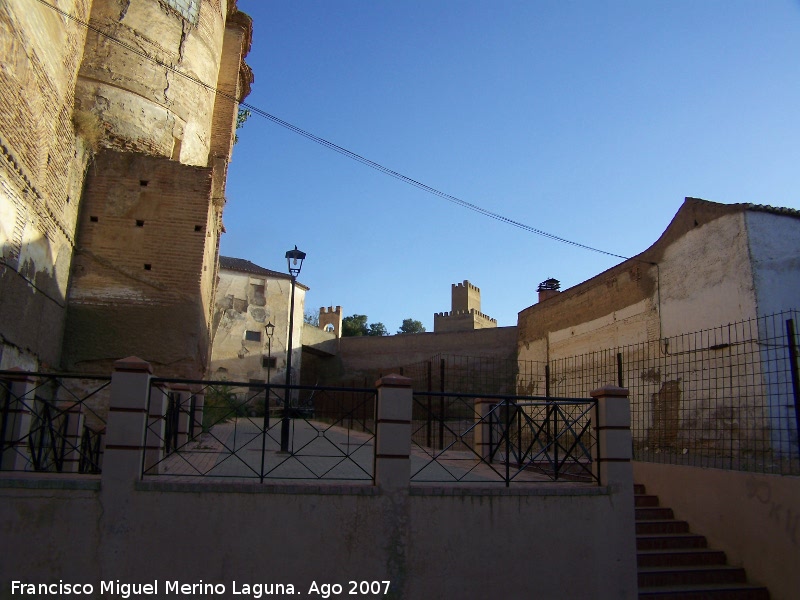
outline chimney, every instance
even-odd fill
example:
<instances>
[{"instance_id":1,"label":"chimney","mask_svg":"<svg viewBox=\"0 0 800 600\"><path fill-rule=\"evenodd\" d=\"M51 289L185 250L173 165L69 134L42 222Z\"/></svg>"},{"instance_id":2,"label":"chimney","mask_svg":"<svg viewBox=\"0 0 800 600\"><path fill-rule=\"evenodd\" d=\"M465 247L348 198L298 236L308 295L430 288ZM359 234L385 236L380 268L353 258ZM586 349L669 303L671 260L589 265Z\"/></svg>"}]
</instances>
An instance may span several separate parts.
<instances>
[{"instance_id":1,"label":"chimney","mask_svg":"<svg viewBox=\"0 0 800 600\"><path fill-rule=\"evenodd\" d=\"M552 277L540 283L537 289L538 293L538 302L541 302L559 294L560 282Z\"/></svg>"}]
</instances>

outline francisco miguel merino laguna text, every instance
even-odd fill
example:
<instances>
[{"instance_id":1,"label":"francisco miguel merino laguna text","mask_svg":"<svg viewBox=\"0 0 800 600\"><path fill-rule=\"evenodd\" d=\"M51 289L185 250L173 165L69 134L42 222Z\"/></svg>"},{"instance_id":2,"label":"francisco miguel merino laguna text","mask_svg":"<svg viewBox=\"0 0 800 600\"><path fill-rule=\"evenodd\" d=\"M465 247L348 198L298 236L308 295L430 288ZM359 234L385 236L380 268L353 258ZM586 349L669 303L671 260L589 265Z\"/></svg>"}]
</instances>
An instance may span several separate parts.
<instances>
[{"instance_id":1,"label":"francisco miguel merino laguna text","mask_svg":"<svg viewBox=\"0 0 800 600\"><path fill-rule=\"evenodd\" d=\"M190 596L201 595L223 595L227 593L227 585L220 583L206 583L201 580L196 583L182 583L178 581L168 581L160 582L155 580L151 583L124 583L118 580L100 582L99 593L128 599L133 596L158 596L163 589L163 595ZM37 584L18 581L12 581L11 595L57 596L80 595L93 595L96 587L91 584L79 584L65 583L60 579L58 583L46 584L42 583ZM258 599L265 595L289 595L295 593L294 584L271 583L241 584L231 581L231 594L247 596Z\"/></svg>"}]
</instances>

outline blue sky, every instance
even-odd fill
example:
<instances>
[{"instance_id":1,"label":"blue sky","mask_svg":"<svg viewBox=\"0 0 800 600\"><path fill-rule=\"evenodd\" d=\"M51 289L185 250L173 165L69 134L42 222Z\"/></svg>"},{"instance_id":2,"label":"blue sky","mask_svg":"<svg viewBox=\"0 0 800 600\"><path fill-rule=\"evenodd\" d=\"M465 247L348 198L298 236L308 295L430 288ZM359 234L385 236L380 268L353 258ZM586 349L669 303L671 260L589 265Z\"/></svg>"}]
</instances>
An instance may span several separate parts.
<instances>
[{"instance_id":1,"label":"blue sky","mask_svg":"<svg viewBox=\"0 0 800 600\"><path fill-rule=\"evenodd\" d=\"M248 59L256 79L246 102L315 135L445 193L548 233L626 257L642 252L659 237L687 195L725 203L750 202L800 209L800 0L551 1L470 0L370 1L239 0L239 8L254 18L253 46ZM450 310L450 285L466 279L481 288L483 312L497 319L500 326L516 325L517 313L536 302L537 283L555 276L565 290L619 263L620 259L553 241L472 212L372 169L253 114L240 132L229 173L221 252L285 272L284 253L296 245L308 255L299 280L309 286L306 308L342 304L345 315L364 314L394 333L406 317L418 319L432 332L434 312Z\"/></svg>"}]
</instances>

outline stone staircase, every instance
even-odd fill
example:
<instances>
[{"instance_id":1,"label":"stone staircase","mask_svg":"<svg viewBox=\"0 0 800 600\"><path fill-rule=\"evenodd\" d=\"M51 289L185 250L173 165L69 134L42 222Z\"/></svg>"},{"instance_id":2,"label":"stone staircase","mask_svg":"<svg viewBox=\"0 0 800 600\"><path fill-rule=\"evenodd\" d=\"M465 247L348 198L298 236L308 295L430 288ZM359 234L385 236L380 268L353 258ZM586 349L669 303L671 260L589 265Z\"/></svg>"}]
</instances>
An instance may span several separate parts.
<instances>
[{"instance_id":1,"label":"stone staircase","mask_svg":"<svg viewBox=\"0 0 800 600\"><path fill-rule=\"evenodd\" d=\"M748 584L744 569L727 565L725 552L708 548L705 537L690 532L688 522L675 520L672 509L659 506L659 500L657 496L647 494L644 486L635 485L635 500L639 598L643 600L696 600L715 599L748 600L770 600L767 588Z\"/></svg>"}]
</instances>

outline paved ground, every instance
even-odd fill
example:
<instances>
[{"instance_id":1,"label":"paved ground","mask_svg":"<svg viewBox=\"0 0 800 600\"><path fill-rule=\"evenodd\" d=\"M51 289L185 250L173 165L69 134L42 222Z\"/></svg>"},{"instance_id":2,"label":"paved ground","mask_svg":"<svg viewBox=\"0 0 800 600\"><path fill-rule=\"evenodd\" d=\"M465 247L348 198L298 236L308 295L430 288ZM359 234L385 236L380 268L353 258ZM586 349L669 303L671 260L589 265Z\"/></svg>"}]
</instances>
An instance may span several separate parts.
<instances>
[{"instance_id":1,"label":"paved ground","mask_svg":"<svg viewBox=\"0 0 800 600\"><path fill-rule=\"evenodd\" d=\"M295 480L371 482L373 471L373 435L319 422L294 419L290 421L289 453L280 453L281 422L273 419L265 437L262 432L263 422L259 419L240 418L214 427L195 441L187 444L147 471L146 478L157 475L159 479L179 476L205 478L259 479L262 472L265 480ZM504 463L487 464L478 460L469 450L434 450L412 444L410 467L412 482L421 484L444 483L503 483L506 475ZM511 468L512 483L540 483L551 479L535 471L524 470L515 475L516 469Z\"/></svg>"}]
</instances>

